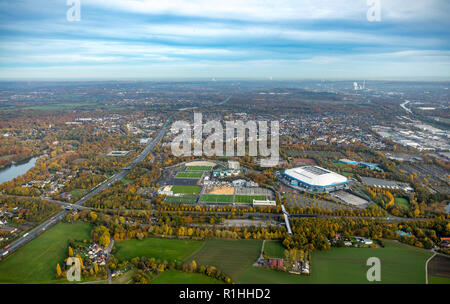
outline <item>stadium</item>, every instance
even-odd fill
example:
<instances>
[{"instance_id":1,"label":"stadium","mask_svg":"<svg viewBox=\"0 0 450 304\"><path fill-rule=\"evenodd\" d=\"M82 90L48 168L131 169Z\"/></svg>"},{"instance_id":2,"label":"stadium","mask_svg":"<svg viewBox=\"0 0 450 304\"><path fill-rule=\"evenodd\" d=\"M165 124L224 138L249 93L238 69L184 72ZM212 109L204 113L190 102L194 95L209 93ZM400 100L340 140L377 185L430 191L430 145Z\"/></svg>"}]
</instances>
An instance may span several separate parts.
<instances>
[{"instance_id":1,"label":"stadium","mask_svg":"<svg viewBox=\"0 0 450 304\"><path fill-rule=\"evenodd\" d=\"M348 185L348 180L346 177L320 167L314 166L304 166L285 170L283 174L283 179L292 187L311 192L330 192L339 190L346 189Z\"/></svg>"}]
</instances>

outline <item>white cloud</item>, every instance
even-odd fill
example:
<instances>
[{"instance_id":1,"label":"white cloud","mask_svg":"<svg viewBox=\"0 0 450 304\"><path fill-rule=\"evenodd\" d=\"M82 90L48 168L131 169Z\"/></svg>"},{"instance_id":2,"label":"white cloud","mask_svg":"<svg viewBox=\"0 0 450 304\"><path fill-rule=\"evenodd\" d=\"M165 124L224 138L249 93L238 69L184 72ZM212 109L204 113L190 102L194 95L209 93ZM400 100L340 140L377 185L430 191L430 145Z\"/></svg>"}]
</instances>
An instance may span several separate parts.
<instances>
[{"instance_id":1,"label":"white cloud","mask_svg":"<svg viewBox=\"0 0 450 304\"><path fill-rule=\"evenodd\" d=\"M346 19L365 20L368 7L366 0L240 0L170 0L166 1L156 0L83 0L83 5L106 8L126 12L153 14L171 14L185 16L212 18L250 20L301 20ZM380 0L384 20L407 20L430 19L440 16L445 18L447 13L444 7L448 7L447 0L421 0L417 1L405 0Z\"/></svg>"}]
</instances>

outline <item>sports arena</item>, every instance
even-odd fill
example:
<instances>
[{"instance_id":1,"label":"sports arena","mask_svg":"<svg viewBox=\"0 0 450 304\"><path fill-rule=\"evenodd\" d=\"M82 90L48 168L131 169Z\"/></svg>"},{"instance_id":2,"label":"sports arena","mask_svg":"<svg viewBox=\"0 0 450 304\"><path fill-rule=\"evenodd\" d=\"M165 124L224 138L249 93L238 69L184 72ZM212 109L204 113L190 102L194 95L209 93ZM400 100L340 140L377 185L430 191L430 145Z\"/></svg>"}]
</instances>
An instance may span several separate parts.
<instances>
[{"instance_id":1,"label":"sports arena","mask_svg":"<svg viewBox=\"0 0 450 304\"><path fill-rule=\"evenodd\" d=\"M288 169L284 171L283 176L284 180L292 187L311 192L330 192L339 190L346 189L348 184L348 179L341 175L323 168L315 166L304 166L302 167Z\"/></svg>"}]
</instances>

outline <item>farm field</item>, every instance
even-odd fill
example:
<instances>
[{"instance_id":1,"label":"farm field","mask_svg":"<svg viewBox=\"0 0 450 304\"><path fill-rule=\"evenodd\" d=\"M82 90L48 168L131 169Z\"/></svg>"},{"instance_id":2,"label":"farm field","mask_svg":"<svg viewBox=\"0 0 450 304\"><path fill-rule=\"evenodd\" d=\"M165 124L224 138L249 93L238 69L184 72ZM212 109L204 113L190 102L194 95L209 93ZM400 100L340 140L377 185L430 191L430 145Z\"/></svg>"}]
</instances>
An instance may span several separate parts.
<instances>
[{"instance_id":1,"label":"farm field","mask_svg":"<svg viewBox=\"0 0 450 304\"><path fill-rule=\"evenodd\" d=\"M299 276L262 268L253 267L246 269L248 270L237 279L241 283L253 283L257 284L266 283L281 283L279 284L298 283L333 284L352 284L369 283L366 278L366 273L368 269L366 262L369 257L378 257L381 261L381 283L386 284L400 284L404 283L421 284L425 284L425 262L432 254L428 251L392 241L384 241L385 248L333 248L327 252L314 252L312 255L312 261L311 266L312 272L311 276Z\"/></svg>"},{"instance_id":2,"label":"farm field","mask_svg":"<svg viewBox=\"0 0 450 304\"><path fill-rule=\"evenodd\" d=\"M429 276L428 281L429 279L429 284L450 284L450 278L446 278L434 276Z\"/></svg>"},{"instance_id":3,"label":"farm field","mask_svg":"<svg viewBox=\"0 0 450 304\"><path fill-rule=\"evenodd\" d=\"M116 248L115 257L122 261L125 260L129 260L135 257L140 257L144 256L149 257L153 257L156 259L171 261L183 261L197 250L202 247L204 243L203 241L184 240L157 238L145 238L147 239L139 240L135 239L116 242L115 246Z\"/></svg>"},{"instance_id":4,"label":"farm field","mask_svg":"<svg viewBox=\"0 0 450 304\"><path fill-rule=\"evenodd\" d=\"M149 283L152 284L224 284L224 282L218 280L199 273L188 273L175 270L170 270L160 274Z\"/></svg>"},{"instance_id":5,"label":"farm field","mask_svg":"<svg viewBox=\"0 0 450 304\"><path fill-rule=\"evenodd\" d=\"M187 168L186 166L186 171L211 171L212 169L212 167L210 166L188 166Z\"/></svg>"},{"instance_id":6,"label":"farm field","mask_svg":"<svg viewBox=\"0 0 450 304\"><path fill-rule=\"evenodd\" d=\"M172 186L171 191L176 194L180 193L183 194L199 194L201 189L199 186L190 186L174 185L176 186Z\"/></svg>"},{"instance_id":7,"label":"farm field","mask_svg":"<svg viewBox=\"0 0 450 304\"><path fill-rule=\"evenodd\" d=\"M170 203L174 203L191 204L195 204L197 200L197 196L187 195L183 196L167 196L164 200L164 202Z\"/></svg>"},{"instance_id":8,"label":"farm field","mask_svg":"<svg viewBox=\"0 0 450 304\"><path fill-rule=\"evenodd\" d=\"M202 177L203 173L201 172L193 171L195 172L180 172L176 174L175 178L185 178L194 179L198 179Z\"/></svg>"},{"instance_id":9,"label":"farm field","mask_svg":"<svg viewBox=\"0 0 450 304\"><path fill-rule=\"evenodd\" d=\"M200 201L205 202L213 202L232 203L233 201L233 195L229 195L211 194L205 194L201 197Z\"/></svg>"},{"instance_id":10,"label":"farm field","mask_svg":"<svg viewBox=\"0 0 450 304\"><path fill-rule=\"evenodd\" d=\"M268 257L271 258L283 258L285 257L284 252L286 250L283 246L281 242L282 241L267 241L266 239L264 246L264 250Z\"/></svg>"},{"instance_id":11,"label":"farm field","mask_svg":"<svg viewBox=\"0 0 450 304\"><path fill-rule=\"evenodd\" d=\"M198 265L207 265L214 266L239 283L238 278L252 267L252 264L258 259L263 241L257 240L232 240L208 239L203 247L190 257L188 261L195 260Z\"/></svg>"},{"instance_id":12,"label":"farm field","mask_svg":"<svg viewBox=\"0 0 450 304\"><path fill-rule=\"evenodd\" d=\"M67 254L68 241L71 239L80 240L90 240L90 235L91 225L81 222L77 222L72 224L64 223L59 223L17 251L0 263L0 283L35 283L39 284L50 283L58 283L64 281L57 281L53 280L56 274L56 264L63 261Z\"/></svg>"}]
</instances>

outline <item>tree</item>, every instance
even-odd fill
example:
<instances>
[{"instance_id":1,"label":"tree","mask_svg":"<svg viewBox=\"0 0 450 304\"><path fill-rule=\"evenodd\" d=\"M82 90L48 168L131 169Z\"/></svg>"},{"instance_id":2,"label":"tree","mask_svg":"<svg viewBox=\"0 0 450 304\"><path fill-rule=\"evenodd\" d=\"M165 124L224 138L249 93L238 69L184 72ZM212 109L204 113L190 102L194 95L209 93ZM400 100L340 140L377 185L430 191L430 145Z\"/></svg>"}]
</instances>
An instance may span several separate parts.
<instances>
[{"instance_id":1,"label":"tree","mask_svg":"<svg viewBox=\"0 0 450 304\"><path fill-rule=\"evenodd\" d=\"M59 262L56 267L57 277L60 277L62 273L61 268L59 264Z\"/></svg>"},{"instance_id":2,"label":"tree","mask_svg":"<svg viewBox=\"0 0 450 304\"><path fill-rule=\"evenodd\" d=\"M69 246L68 251L69 257L73 257L74 253L73 254L73 250L71 246Z\"/></svg>"},{"instance_id":3,"label":"tree","mask_svg":"<svg viewBox=\"0 0 450 304\"><path fill-rule=\"evenodd\" d=\"M99 270L97 262L94 262L94 272L97 273L98 273L98 269Z\"/></svg>"},{"instance_id":4,"label":"tree","mask_svg":"<svg viewBox=\"0 0 450 304\"><path fill-rule=\"evenodd\" d=\"M194 272L195 272L197 268L197 264L195 260L193 260L190 265L193 273Z\"/></svg>"}]
</instances>

